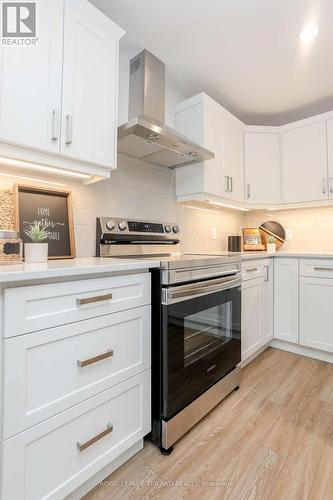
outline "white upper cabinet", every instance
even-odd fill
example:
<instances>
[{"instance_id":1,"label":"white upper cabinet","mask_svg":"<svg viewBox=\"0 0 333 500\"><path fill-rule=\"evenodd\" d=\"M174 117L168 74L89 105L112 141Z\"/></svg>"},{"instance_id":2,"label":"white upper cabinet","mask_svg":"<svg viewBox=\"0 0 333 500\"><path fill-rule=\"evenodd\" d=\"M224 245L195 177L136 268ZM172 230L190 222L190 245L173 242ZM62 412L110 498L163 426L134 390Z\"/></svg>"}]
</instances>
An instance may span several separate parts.
<instances>
[{"instance_id":1,"label":"white upper cabinet","mask_svg":"<svg viewBox=\"0 0 333 500\"><path fill-rule=\"evenodd\" d=\"M223 198L239 202L244 202L243 150L243 124L207 95L202 93L178 105L176 115L176 128L179 132L215 154L215 158L199 164L176 168L176 191L178 197L191 197L195 199L197 195L212 195L219 198Z\"/></svg>"},{"instance_id":2,"label":"white upper cabinet","mask_svg":"<svg viewBox=\"0 0 333 500\"><path fill-rule=\"evenodd\" d=\"M287 203L304 202L322 200L327 200L328 196L327 169L327 152L326 121L313 123L282 132L282 171L283 193L283 202Z\"/></svg>"},{"instance_id":3,"label":"white upper cabinet","mask_svg":"<svg viewBox=\"0 0 333 500\"><path fill-rule=\"evenodd\" d=\"M281 203L281 183L280 160L280 135L276 133L268 133L246 132L244 135L244 154L245 176L245 200L247 204L276 204Z\"/></svg>"},{"instance_id":4,"label":"white upper cabinet","mask_svg":"<svg viewBox=\"0 0 333 500\"><path fill-rule=\"evenodd\" d=\"M35 46L0 46L0 65L1 69L0 82L0 141L7 142L50 152L59 152L62 78L63 22L63 0L44 0L39 3L39 44Z\"/></svg>"},{"instance_id":5,"label":"white upper cabinet","mask_svg":"<svg viewBox=\"0 0 333 500\"><path fill-rule=\"evenodd\" d=\"M328 121L327 119L327 137L328 169L328 184L329 198L333 199L333 119L329 119Z\"/></svg>"},{"instance_id":6,"label":"white upper cabinet","mask_svg":"<svg viewBox=\"0 0 333 500\"><path fill-rule=\"evenodd\" d=\"M99 165L106 173L116 167L117 142L118 60L119 39L125 32L86 0L44 0L39 3L39 24L40 29L38 46L0 46L1 75L0 80L0 142L1 154L26 161L54 165L64 168L74 160L77 164L77 170L87 172L87 165L91 166L91 173L95 173ZM72 163L69 169L75 169Z\"/></svg>"},{"instance_id":7,"label":"white upper cabinet","mask_svg":"<svg viewBox=\"0 0 333 500\"><path fill-rule=\"evenodd\" d=\"M61 151L64 155L95 163L114 167L116 163L116 143L117 123L115 119L117 114L118 44L119 28L109 19L87 2L80 0L66 0L65 6L64 55L62 132Z\"/></svg>"},{"instance_id":8,"label":"white upper cabinet","mask_svg":"<svg viewBox=\"0 0 333 500\"><path fill-rule=\"evenodd\" d=\"M225 176L225 190L224 197L228 199L240 202L244 202L244 159L243 136L244 126L236 119L226 117L224 121L223 140L223 164Z\"/></svg>"}]
</instances>

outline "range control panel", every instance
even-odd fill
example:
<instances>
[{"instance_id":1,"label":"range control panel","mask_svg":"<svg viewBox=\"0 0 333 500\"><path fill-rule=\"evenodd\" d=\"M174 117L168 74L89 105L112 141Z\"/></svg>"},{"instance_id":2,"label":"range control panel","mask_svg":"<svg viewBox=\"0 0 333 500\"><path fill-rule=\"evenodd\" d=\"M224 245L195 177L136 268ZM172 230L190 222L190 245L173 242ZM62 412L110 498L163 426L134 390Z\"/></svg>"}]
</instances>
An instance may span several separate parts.
<instances>
[{"instance_id":1,"label":"range control panel","mask_svg":"<svg viewBox=\"0 0 333 500\"><path fill-rule=\"evenodd\" d=\"M102 216L99 220L101 232L103 234L122 234L135 235L133 234L141 235L145 234L147 235L172 236L179 233L180 230L178 224L174 223L167 223L147 221L143 221L131 219L121 219L112 217L108 218Z\"/></svg>"}]
</instances>

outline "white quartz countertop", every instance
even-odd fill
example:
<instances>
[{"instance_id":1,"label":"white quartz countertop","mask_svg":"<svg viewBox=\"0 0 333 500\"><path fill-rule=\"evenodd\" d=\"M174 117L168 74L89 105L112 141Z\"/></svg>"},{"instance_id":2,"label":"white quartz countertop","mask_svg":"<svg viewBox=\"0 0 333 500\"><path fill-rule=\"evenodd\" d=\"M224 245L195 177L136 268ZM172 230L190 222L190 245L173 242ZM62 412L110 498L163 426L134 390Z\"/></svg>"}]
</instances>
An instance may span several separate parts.
<instances>
[{"instance_id":1,"label":"white quartz countertop","mask_svg":"<svg viewBox=\"0 0 333 500\"><path fill-rule=\"evenodd\" d=\"M160 266L160 260L137 259L95 258L76 258L78 259L60 260L51 260L46 263L40 264L20 264L0 265L0 283L31 281L44 279L63 278L82 275L92 275L119 272L123 273L152 268L156 268ZM213 255L230 256L239 256L242 261L258 259L285 257L294 258L333 259L333 252L296 252L278 251L274 254L270 254L265 251L244 252L239 254L226 252L214 252Z\"/></svg>"},{"instance_id":2,"label":"white quartz countertop","mask_svg":"<svg viewBox=\"0 0 333 500\"><path fill-rule=\"evenodd\" d=\"M243 252L239 255L241 255L241 260L247 260L267 258L289 257L290 258L308 258L333 259L333 252L290 252L279 250L272 254L265 251L257 251Z\"/></svg>"},{"instance_id":3,"label":"white quartz countertop","mask_svg":"<svg viewBox=\"0 0 333 500\"><path fill-rule=\"evenodd\" d=\"M84 275L92 275L102 273L125 272L159 267L160 263L158 260L145 260L105 258L78 258L67 260L51 260L46 263L38 264L20 264L0 265L0 283L6 283L22 281L29 281L52 278L57 278Z\"/></svg>"}]
</instances>

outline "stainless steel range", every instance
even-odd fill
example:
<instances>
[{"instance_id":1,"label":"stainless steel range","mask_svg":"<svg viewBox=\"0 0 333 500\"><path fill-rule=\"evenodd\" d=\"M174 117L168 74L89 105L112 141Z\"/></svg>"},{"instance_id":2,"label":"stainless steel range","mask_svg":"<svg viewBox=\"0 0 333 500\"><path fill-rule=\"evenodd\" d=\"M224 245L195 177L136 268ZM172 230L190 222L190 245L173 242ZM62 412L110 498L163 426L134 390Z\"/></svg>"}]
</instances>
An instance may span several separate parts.
<instances>
[{"instance_id":1,"label":"stainless steel range","mask_svg":"<svg viewBox=\"0 0 333 500\"><path fill-rule=\"evenodd\" d=\"M240 379L241 343L241 297L240 258L229 254L222 256L181 253L179 224L102 217L97 220L97 255L103 257L132 258L153 258L160 261L160 269L151 269L152 281L152 420L153 424L152 437L159 445L163 453L170 453L174 443L215 406L231 392L239 387Z\"/></svg>"}]
</instances>

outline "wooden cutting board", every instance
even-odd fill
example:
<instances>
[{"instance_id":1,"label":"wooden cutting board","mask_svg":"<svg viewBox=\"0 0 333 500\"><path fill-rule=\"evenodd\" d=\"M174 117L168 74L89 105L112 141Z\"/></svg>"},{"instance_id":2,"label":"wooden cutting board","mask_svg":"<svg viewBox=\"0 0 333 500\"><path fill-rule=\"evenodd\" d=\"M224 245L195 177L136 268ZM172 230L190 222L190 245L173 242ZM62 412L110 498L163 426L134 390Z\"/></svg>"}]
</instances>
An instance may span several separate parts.
<instances>
[{"instance_id":1,"label":"wooden cutting board","mask_svg":"<svg viewBox=\"0 0 333 500\"><path fill-rule=\"evenodd\" d=\"M263 223L259 228L262 236L262 240L267 244L267 238L272 235L275 239L276 247L277 249L281 247L285 240L285 231L282 225L279 223L275 221L270 221Z\"/></svg>"}]
</instances>

